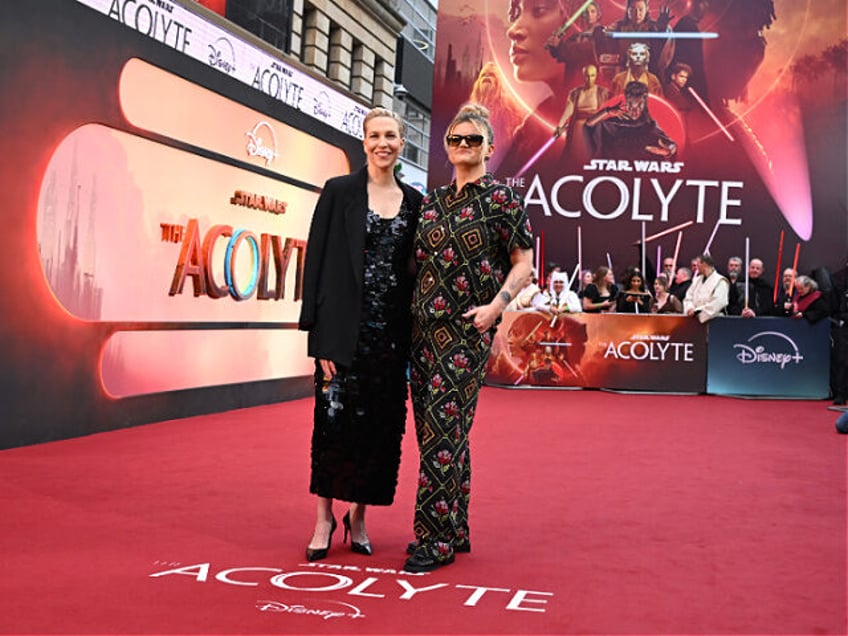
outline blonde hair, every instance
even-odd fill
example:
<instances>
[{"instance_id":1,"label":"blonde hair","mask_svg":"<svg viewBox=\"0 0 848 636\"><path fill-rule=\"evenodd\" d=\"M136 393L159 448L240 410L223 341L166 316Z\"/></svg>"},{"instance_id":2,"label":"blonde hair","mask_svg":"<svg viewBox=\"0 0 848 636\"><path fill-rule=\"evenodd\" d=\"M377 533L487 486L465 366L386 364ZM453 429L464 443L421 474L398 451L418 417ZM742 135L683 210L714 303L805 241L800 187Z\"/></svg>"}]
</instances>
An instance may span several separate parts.
<instances>
[{"instance_id":1,"label":"blonde hair","mask_svg":"<svg viewBox=\"0 0 848 636\"><path fill-rule=\"evenodd\" d=\"M388 109L381 107L374 107L365 116L363 120L363 135L367 135L367 127L369 122L373 119L381 117L385 117L393 119L398 124L400 137L405 138L405 126L402 118L396 113Z\"/></svg>"},{"instance_id":2,"label":"blonde hair","mask_svg":"<svg viewBox=\"0 0 848 636\"><path fill-rule=\"evenodd\" d=\"M468 122L473 124L484 133L490 146L494 141L494 133L490 118L489 110L485 107L478 103L473 102L469 102L462 106L448 126L448 130L447 134L450 135L452 130L460 123Z\"/></svg>"}]
</instances>

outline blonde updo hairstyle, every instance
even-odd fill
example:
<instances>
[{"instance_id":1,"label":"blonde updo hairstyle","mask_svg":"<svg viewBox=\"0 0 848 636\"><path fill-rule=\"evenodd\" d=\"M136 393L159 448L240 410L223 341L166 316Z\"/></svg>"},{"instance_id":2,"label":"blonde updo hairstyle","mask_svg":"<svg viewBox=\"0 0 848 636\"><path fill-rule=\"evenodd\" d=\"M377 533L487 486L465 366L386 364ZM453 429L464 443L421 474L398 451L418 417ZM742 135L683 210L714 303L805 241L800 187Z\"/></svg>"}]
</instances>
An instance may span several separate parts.
<instances>
[{"instance_id":1,"label":"blonde updo hairstyle","mask_svg":"<svg viewBox=\"0 0 848 636\"><path fill-rule=\"evenodd\" d=\"M453 119L448 126L447 136L451 134L453 130L458 124L466 122L472 123L482 135L483 134L490 146L494 144L494 131L491 123L489 110L485 107L477 103L469 102L462 107ZM448 142L444 141L446 151Z\"/></svg>"},{"instance_id":2,"label":"blonde updo hairstyle","mask_svg":"<svg viewBox=\"0 0 848 636\"><path fill-rule=\"evenodd\" d=\"M367 135L367 127L369 122L373 119L381 117L391 118L398 124L400 137L403 139L405 138L405 126L402 118L396 113L388 109L380 107L375 107L366 114L363 120L363 136Z\"/></svg>"}]
</instances>

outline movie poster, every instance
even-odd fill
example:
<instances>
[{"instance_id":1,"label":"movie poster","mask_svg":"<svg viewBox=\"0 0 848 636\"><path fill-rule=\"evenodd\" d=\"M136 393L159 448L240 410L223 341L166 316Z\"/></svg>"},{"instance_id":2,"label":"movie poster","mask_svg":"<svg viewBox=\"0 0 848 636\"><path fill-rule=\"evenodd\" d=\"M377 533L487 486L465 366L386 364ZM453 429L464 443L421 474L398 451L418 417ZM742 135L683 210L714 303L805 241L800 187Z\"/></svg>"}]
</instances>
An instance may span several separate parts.
<instances>
[{"instance_id":1,"label":"movie poster","mask_svg":"<svg viewBox=\"0 0 848 636\"><path fill-rule=\"evenodd\" d=\"M442 143L448 123L464 101L477 101L491 109L496 145L488 170L523 195L537 241L536 260L542 274L557 265L569 274L574 290L580 285L576 272L610 265L619 280L629 266L658 269L663 259L674 258L676 271L706 251L713 255L721 272L730 256L762 258L771 285L777 272L796 261L801 274L823 267L832 272L846 266L846 6L844 0L672 0L664 5L643 0L441 0L439 7L429 179L431 188L449 182L453 174Z\"/></svg>"}]
</instances>

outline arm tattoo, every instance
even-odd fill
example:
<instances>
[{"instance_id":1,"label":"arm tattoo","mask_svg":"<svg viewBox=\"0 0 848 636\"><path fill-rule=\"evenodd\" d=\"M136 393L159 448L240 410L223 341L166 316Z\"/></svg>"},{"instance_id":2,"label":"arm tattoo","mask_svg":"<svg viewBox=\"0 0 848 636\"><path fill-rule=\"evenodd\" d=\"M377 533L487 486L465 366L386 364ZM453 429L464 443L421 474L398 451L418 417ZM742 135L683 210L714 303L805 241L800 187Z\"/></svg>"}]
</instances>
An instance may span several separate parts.
<instances>
[{"instance_id":1,"label":"arm tattoo","mask_svg":"<svg viewBox=\"0 0 848 636\"><path fill-rule=\"evenodd\" d=\"M504 301L505 304L509 304L512 298L510 293L509 295L509 293L505 291L501 291L499 294L500 298Z\"/></svg>"}]
</instances>

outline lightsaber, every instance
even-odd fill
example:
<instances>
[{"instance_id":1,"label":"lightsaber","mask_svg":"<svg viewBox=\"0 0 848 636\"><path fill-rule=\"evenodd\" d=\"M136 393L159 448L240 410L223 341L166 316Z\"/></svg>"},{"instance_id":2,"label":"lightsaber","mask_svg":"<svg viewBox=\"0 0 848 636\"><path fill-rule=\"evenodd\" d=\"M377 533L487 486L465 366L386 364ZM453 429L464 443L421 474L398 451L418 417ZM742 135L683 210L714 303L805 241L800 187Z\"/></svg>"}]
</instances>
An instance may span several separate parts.
<instances>
[{"instance_id":1,"label":"lightsaber","mask_svg":"<svg viewBox=\"0 0 848 636\"><path fill-rule=\"evenodd\" d=\"M562 36L573 23L587 10L589 6L595 2L595 0L586 0L582 6L555 32L554 36L557 38L561 38Z\"/></svg>"},{"instance_id":2,"label":"lightsaber","mask_svg":"<svg viewBox=\"0 0 848 636\"><path fill-rule=\"evenodd\" d=\"M717 125L731 142L735 142L735 139L714 113L707 105L701 97L691 86L686 86L687 89L701 107Z\"/></svg>"},{"instance_id":3,"label":"lightsaber","mask_svg":"<svg viewBox=\"0 0 848 636\"><path fill-rule=\"evenodd\" d=\"M796 248L793 263L793 272L797 271L798 261L799 260L800 242L796 244ZM788 292L788 296L791 300L794 290L795 284L795 278L794 275Z\"/></svg>"},{"instance_id":4,"label":"lightsaber","mask_svg":"<svg viewBox=\"0 0 848 636\"><path fill-rule=\"evenodd\" d=\"M646 226L645 221L642 221L641 226L641 250L640 248L641 256L641 271L643 277L645 274L646 257L645 242Z\"/></svg>"},{"instance_id":5,"label":"lightsaber","mask_svg":"<svg viewBox=\"0 0 848 636\"><path fill-rule=\"evenodd\" d=\"M522 345L526 344L533 336L538 329L543 323L544 321L540 320L535 326L522 341L521 344Z\"/></svg>"},{"instance_id":6,"label":"lightsaber","mask_svg":"<svg viewBox=\"0 0 848 636\"><path fill-rule=\"evenodd\" d=\"M556 141L557 137L551 137L522 167L516 174L515 177L521 177L548 149Z\"/></svg>"},{"instance_id":7,"label":"lightsaber","mask_svg":"<svg viewBox=\"0 0 848 636\"><path fill-rule=\"evenodd\" d=\"M567 289L571 289L572 286L575 280L576 280L580 270L580 266L579 261L576 265L572 275L569 279Z\"/></svg>"},{"instance_id":8,"label":"lightsaber","mask_svg":"<svg viewBox=\"0 0 848 636\"><path fill-rule=\"evenodd\" d=\"M661 272L661 260L662 262L661 253L661 246L659 243L657 246L656 270L656 276L659 276Z\"/></svg>"},{"instance_id":9,"label":"lightsaber","mask_svg":"<svg viewBox=\"0 0 848 636\"><path fill-rule=\"evenodd\" d=\"M626 32L617 31L607 33L612 39L706 39L717 39L720 35L715 32L675 32L671 31L665 32Z\"/></svg>"},{"instance_id":10,"label":"lightsaber","mask_svg":"<svg viewBox=\"0 0 848 636\"><path fill-rule=\"evenodd\" d=\"M678 258L682 240L682 235L683 233L681 229L678 233L673 259L674 267L674 273L676 274Z\"/></svg>"},{"instance_id":11,"label":"lightsaber","mask_svg":"<svg viewBox=\"0 0 848 636\"><path fill-rule=\"evenodd\" d=\"M745 263L746 281L745 290L744 303L746 310L749 306L749 291L750 287L749 264L750 258L749 254L750 250L750 241L749 237L746 237L745 242Z\"/></svg>"},{"instance_id":12,"label":"lightsaber","mask_svg":"<svg viewBox=\"0 0 848 636\"><path fill-rule=\"evenodd\" d=\"M578 257L577 259L578 263L578 267L582 273L582 237L581 226L578 225L577 230L577 249ZM579 285L579 289L582 289L583 285L583 281L581 276Z\"/></svg>"},{"instance_id":13,"label":"lightsaber","mask_svg":"<svg viewBox=\"0 0 848 636\"><path fill-rule=\"evenodd\" d=\"M711 234L707 243L704 249L704 254L710 254L710 248L713 241L715 237L719 227L721 219L718 219Z\"/></svg>"},{"instance_id":14,"label":"lightsaber","mask_svg":"<svg viewBox=\"0 0 848 636\"><path fill-rule=\"evenodd\" d=\"M607 262L609 270L614 272L611 257L609 253L607 251L606 256Z\"/></svg>"},{"instance_id":15,"label":"lightsaber","mask_svg":"<svg viewBox=\"0 0 848 636\"><path fill-rule=\"evenodd\" d=\"M695 223L691 220L678 225L667 229L660 232L647 237L643 240L646 242L650 242L678 230L681 230ZM633 245L637 245L640 243L638 241L633 243Z\"/></svg>"},{"instance_id":16,"label":"lightsaber","mask_svg":"<svg viewBox=\"0 0 848 636\"><path fill-rule=\"evenodd\" d=\"M540 269L540 237L537 236L535 240L535 268L538 280Z\"/></svg>"},{"instance_id":17,"label":"lightsaber","mask_svg":"<svg viewBox=\"0 0 848 636\"><path fill-rule=\"evenodd\" d=\"M775 274L774 292L773 297L773 303L776 304L778 296L778 286L780 279L780 274L782 259L782 254L784 242L784 230L781 230L780 234ZM793 271L793 281L794 279L794 269Z\"/></svg>"},{"instance_id":18,"label":"lightsaber","mask_svg":"<svg viewBox=\"0 0 848 636\"><path fill-rule=\"evenodd\" d=\"M538 271L539 281L543 286L545 281L544 272L544 231L540 231L539 242L539 267Z\"/></svg>"}]
</instances>

